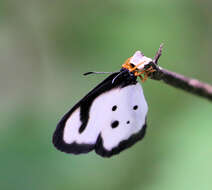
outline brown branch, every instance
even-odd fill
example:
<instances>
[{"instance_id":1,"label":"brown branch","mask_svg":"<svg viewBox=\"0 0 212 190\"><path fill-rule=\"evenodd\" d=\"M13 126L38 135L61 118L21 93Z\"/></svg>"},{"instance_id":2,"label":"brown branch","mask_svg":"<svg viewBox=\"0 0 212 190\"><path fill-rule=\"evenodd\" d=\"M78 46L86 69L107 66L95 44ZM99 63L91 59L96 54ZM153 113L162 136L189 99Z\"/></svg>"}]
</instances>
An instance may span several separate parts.
<instances>
[{"instance_id":1,"label":"brown branch","mask_svg":"<svg viewBox=\"0 0 212 190\"><path fill-rule=\"evenodd\" d=\"M174 87L179 88L195 95L200 96L204 98L206 98L212 101L212 86L208 84L204 83L192 78L188 78L180 74L172 72L162 68L157 65L158 60L161 55L163 46L161 45L152 63L151 61L147 66L146 64L145 69L150 67L152 66L155 70L156 71L150 74L150 78L156 80L161 80L167 84L168 84Z\"/></svg>"}]
</instances>

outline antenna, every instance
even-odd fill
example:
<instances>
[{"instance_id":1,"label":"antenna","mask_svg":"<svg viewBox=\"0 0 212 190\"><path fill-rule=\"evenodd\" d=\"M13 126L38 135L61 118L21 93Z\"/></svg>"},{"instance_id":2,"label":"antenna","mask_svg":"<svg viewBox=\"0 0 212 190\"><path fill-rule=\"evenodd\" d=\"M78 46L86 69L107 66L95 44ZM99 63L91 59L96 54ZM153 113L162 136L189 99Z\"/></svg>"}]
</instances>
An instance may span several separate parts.
<instances>
[{"instance_id":1,"label":"antenna","mask_svg":"<svg viewBox=\"0 0 212 190\"><path fill-rule=\"evenodd\" d=\"M112 74L116 72L87 72L83 74L84 76L92 74Z\"/></svg>"}]
</instances>

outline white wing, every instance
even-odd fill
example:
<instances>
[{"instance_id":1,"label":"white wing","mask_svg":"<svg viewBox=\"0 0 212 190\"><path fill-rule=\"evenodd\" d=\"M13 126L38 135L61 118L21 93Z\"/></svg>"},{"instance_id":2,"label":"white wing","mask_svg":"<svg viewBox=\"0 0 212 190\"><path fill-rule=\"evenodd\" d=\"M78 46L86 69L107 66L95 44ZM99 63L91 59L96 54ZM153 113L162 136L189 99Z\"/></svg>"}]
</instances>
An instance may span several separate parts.
<instances>
[{"instance_id":1,"label":"white wing","mask_svg":"<svg viewBox=\"0 0 212 190\"><path fill-rule=\"evenodd\" d=\"M90 107L89 118L87 125L85 129L81 134L79 131L79 129L82 123L80 120L80 107L75 110L69 118L66 123L64 128L63 139L67 144L77 143L78 144L95 144L99 135L101 135L103 148L107 151L111 151L115 148L119 146L120 142L124 141L128 139L133 135L137 134L142 128L145 125L147 112L148 110L147 104L140 84L138 83L135 85L130 85L126 87L122 88L116 88L102 94L95 99Z\"/></svg>"},{"instance_id":2,"label":"white wing","mask_svg":"<svg viewBox=\"0 0 212 190\"><path fill-rule=\"evenodd\" d=\"M69 153L79 154L82 153L86 153L94 149L99 155L108 157L118 153L123 150L131 146L136 142L144 137L146 126L146 119L148 108L141 85L133 78L128 81L128 77L121 79L115 84L111 85L111 82L115 75L111 75L95 88L70 110L62 119L59 123L53 137L53 144L60 150Z\"/></svg>"},{"instance_id":3,"label":"white wing","mask_svg":"<svg viewBox=\"0 0 212 190\"><path fill-rule=\"evenodd\" d=\"M102 140L102 145L104 149L104 152L109 152L118 147L120 143L127 140L134 135L138 134L142 129L145 125L148 108L141 86L138 82L136 85L130 85L126 87L114 89L96 98L91 107L90 112L90 119L88 123L87 129L91 130L96 127L100 132Z\"/></svg>"}]
</instances>

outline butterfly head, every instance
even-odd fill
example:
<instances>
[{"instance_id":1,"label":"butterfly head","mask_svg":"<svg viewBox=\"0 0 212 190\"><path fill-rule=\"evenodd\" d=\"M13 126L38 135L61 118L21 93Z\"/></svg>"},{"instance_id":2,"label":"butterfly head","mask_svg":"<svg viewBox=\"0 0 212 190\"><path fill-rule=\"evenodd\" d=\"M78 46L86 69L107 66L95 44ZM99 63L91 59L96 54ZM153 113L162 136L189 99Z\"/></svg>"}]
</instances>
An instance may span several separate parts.
<instances>
[{"instance_id":1,"label":"butterfly head","mask_svg":"<svg viewBox=\"0 0 212 190\"><path fill-rule=\"evenodd\" d=\"M135 76L139 76L143 82L148 78L149 74L155 71L152 67L151 67L147 69L144 67L147 65L151 62L153 62L153 60L152 59L145 56L139 51L136 51L134 55L126 60L124 64L123 63L122 68L126 69Z\"/></svg>"}]
</instances>

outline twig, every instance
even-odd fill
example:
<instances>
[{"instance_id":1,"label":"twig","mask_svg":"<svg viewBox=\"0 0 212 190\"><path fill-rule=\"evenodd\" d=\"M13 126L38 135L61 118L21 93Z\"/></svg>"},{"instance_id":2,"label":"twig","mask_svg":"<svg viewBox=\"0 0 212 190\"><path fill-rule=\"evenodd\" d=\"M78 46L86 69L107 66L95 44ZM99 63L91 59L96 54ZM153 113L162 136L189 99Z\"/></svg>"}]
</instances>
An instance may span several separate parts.
<instances>
[{"instance_id":1,"label":"twig","mask_svg":"<svg viewBox=\"0 0 212 190\"><path fill-rule=\"evenodd\" d=\"M168 84L174 87L179 88L188 92L208 99L211 101L212 101L212 86L208 84L201 82L195 79L185 77L185 76L166 70L162 68L157 65L158 60L161 55L163 46L161 45L152 63L151 61L147 66L148 67L152 66L155 70L156 71L150 74L150 78L156 80L161 80L167 84Z\"/></svg>"}]
</instances>

